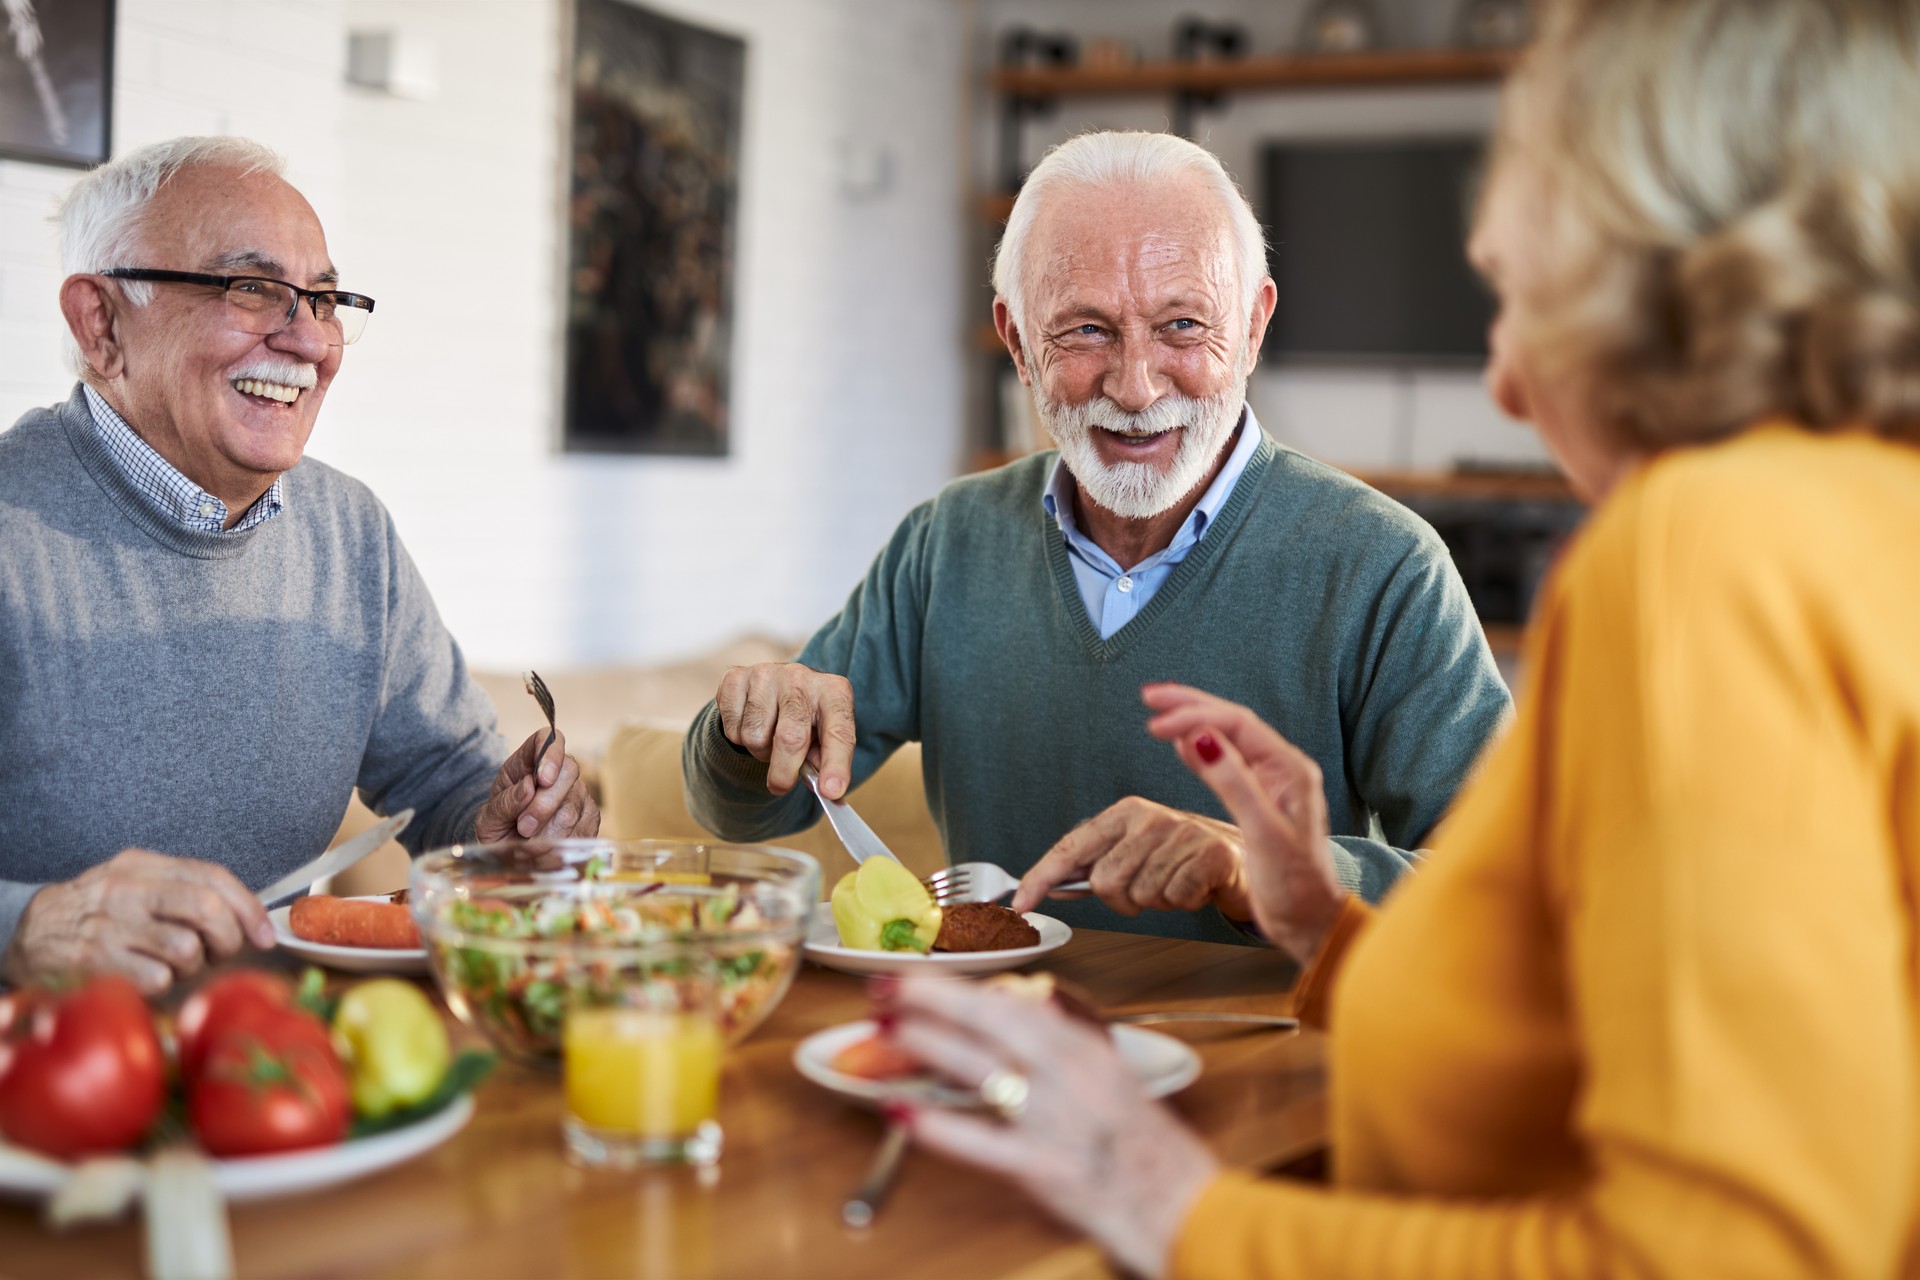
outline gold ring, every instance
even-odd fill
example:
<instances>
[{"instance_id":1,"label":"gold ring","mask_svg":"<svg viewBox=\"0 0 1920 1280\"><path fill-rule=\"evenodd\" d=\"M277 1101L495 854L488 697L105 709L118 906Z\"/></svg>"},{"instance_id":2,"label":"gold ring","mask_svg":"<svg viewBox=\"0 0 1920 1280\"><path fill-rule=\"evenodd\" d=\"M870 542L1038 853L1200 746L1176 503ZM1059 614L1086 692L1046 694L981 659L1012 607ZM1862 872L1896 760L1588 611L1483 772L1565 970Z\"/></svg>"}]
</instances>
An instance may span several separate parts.
<instances>
[{"instance_id":1,"label":"gold ring","mask_svg":"<svg viewBox=\"0 0 1920 1280\"><path fill-rule=\"evenodd\" d=\"M1025 1075L1007 1068L995 1068L982 1082L979 1088L980 1096L985 1105L1003 1120L1016 1120L1025 1113L1031 1090L1030 1082Z\"/></svg>"}]
</instances>

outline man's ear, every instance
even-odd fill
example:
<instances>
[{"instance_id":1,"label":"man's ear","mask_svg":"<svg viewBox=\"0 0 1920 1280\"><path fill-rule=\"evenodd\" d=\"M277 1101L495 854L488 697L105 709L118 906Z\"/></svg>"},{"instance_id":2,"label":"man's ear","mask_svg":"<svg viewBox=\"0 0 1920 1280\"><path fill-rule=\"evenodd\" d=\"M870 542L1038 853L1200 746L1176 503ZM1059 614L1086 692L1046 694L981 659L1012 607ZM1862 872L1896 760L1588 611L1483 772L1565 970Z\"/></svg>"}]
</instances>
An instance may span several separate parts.
<instances>
[{"instance_id":1,"label":"man's ear","mask_svg":"<svg viewBox=\"0 0 1920 1280\"><path fill-rule=\"evenodd\" d=\"M1005 301L997 295L994 302L993 319L996 332L1009 351L1019 378L1027 386L1033 386L1032 372L1027 368L1025 347L1018 328Z\"/></svg>"},{"instance_id":2,"label":"man's ear","mask_svg":"<svg viewBox=\"0 0 1920 1280\"><path fill-rule=\"evenodd\" d=\"M60 290L60 305L71 334L90 369L100 378L108 380L118 377L124 367L124 357L119 340L117 307L120 301L98 276L76 274L65 279Z\"/></svg>"},{"instance_id":3,"label":"man's ear","mask_svg":"<svg viewBox=\"0 0 1920 1280\"><path fill-rule=\"evenodd\" d=\"M1264 277L1256 293L1250 311L1249 320L1247 368L1241 372L1249 377L1258 363L1268 325L1277 306L1277 287L1272 277Z\"/></svg>"}]
</instances>

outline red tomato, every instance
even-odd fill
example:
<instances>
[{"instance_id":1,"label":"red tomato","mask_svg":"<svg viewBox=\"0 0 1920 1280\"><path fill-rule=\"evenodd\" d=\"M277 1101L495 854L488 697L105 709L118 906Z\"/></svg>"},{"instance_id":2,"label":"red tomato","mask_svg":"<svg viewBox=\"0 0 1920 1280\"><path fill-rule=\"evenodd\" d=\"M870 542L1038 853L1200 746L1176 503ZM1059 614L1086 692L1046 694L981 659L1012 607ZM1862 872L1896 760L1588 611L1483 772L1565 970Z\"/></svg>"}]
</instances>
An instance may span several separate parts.
<instances>
[{"instance_id":1,"label":"red tomato","mask_svg":"<svg viewBox=\"0 0 1920 1280\"><path fill-rule=\"evenodd\" d=\"M0 1133L22 1145L62 1158L121 1151L139 1141L157 1117L164 1099L164 1059L151 1014L135 986L124 978L101 974L64 994L31 987L0 997Z\"/></svg>"},{"instance_id":2,"label":"red tomato","mask_svg":"<svg viewBox=\"0 0 1920 1280\"><path fill-rule=\"evenodd\" d=\"M287 979L262 970L244 969L217 976L197 989L183 1005L175 1023L181 1076L189 1080L196 1074L209 1048L228 1030L246 1025L264 1015L276 1016L294 1008L295 989Z\"/></svg>"},{"instance_id":3,"label":"red tomato","mask_svg":"<svg viewBox=\"0 0 1920 1280\"><path fill-rule=\"evenodd\" d=\"M269 1039L272 1027L287 1028L284 1022L272 1024L266 1036L248 1027L231 1031L208 1047L201 1069L189 1086L188 1115L202 1146L213 1156L251 1156L331 1144L345 1137L352 1118L348 1079L334 1051L324 1038L317 1044L296 1030L278 1044Z\"/></svg>"}]
</instances>

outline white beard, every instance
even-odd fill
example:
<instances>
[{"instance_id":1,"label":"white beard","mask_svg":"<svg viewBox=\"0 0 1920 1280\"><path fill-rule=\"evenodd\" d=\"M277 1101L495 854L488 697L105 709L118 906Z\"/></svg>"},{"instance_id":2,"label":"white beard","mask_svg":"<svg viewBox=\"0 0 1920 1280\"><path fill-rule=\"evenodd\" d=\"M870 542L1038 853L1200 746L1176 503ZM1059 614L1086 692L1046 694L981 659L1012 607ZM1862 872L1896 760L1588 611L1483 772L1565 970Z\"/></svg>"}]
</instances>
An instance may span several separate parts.
<instances>
[{"instance_id":1,"label":"white beard","mask_svg":"<svg viewBox=\"0 0 1920 1280\"><path fill-rule=\"evenodd\" d=\"M1066 466L1094 504L1124 519L1147 519L1171 509L1199 486L1237 425L1245 399L1245 378L1216 395L1202 400L1170 393L1138 413L1124 410L1104 395L1076 405L1051 401L1035 382L1031 392L1041 421L1057 444ZM1091 436L1096 428L1140 437L1178 430L1182 437L1171 465L1162 473L1152 462L1104 463Z\"/></svg>"}]
</instances>

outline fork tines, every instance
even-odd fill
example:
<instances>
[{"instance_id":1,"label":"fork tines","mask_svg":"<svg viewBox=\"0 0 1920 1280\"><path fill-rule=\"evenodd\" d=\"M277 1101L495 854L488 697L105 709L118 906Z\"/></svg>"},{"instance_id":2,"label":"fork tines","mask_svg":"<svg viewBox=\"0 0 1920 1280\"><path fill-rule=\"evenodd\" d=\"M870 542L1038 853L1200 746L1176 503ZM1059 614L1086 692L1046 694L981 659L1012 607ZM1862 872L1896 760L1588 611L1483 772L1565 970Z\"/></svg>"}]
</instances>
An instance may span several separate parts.
<instances>
[{"instance_id":1,"label":"fork tines","mask_svg":"<svg viewBox=\"0 0 1920 1280\"><path fill-rule=\"evenodd\" d=\"M534 768L537 772L546 751L554 742L557 729L554 700L544 680L534 671L530 669L524 673L523 682L528 693L533 696L549 723L550 731L537 754Z\"/></svg>"},{"instance_id":2,"label":"fork tines","mask_svg":"<svg viewBox=\"0 0 1920 1280\"><path fill-rule=\"evenodd\" d=\"M965 897L970 887L970 877L967 872L953 868L943 868L924 878L922 883L933 895L937 902L946 899Z\"/></svg>"},{"instance_id":3,"label":"fork tines","mask_svg":"<svg viewBox=\"0 0 1920 1280\"><path fill-rule=\"evenodd\" d=\"M527 692L532 695L550 722L554 719L555 711L553 698L544 680L535 671L529 670L524 673L524 683Z\"/></svg>"}]
</instances>

